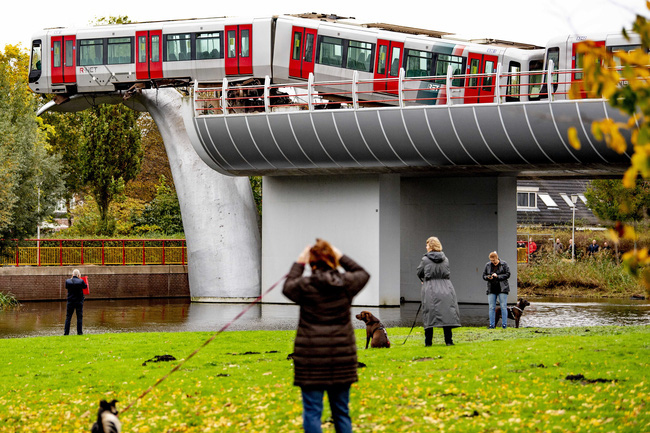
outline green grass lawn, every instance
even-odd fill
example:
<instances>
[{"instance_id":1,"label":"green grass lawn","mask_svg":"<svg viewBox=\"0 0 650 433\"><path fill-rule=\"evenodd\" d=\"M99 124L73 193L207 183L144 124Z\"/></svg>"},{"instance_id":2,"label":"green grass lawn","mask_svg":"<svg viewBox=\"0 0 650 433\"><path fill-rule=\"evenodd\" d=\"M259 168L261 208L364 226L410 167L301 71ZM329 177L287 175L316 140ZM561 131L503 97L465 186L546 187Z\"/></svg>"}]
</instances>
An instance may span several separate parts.
<instances>
[{"instance_id":1,"label":"green grass lawn","mask_svg":"<svg viewBox=\"0 0 650 433\"><path fill-rule=\"evenodd\" d=\"M388 328L392 349L362 350L366 331L358 330L359 361L366 364L351 392L352 423L356 432L507 432L646 432L650 431L650 327L539 328L499 329L460 328L454 332L455 347L443 346L441 330L435 334L434 347L424 348L422 329L415 330L406 344L402 345L409 328ZM119 399L118 409L124 408L178 362L142 363L156 355L171 354L180 361L210 337L210 333L127 333L60 337L47 337L0 340L0 432L88 432L95 418L99 399ZM292 362L286 358L292 351L294 331L225 332L121 416L123 432L301 432L301 408L299 388L293 387ZM326 409L324 431L334 432ZM567 375L584 375L584 380L566 380Z\"/></svg>"}]
</instances>

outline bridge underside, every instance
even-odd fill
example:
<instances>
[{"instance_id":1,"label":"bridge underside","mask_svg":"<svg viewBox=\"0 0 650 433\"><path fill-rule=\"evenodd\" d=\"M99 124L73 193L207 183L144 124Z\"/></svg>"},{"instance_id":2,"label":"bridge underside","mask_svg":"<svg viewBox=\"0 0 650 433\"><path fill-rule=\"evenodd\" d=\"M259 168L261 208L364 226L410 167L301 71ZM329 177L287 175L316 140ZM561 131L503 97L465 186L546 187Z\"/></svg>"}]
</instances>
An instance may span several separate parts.
<instances>
[{"instance_id":1,"label":"bridge underside","mask_svg":"<svg viewBox=\"0 0 650 433\"><path fill-rule=\"evenodd\" d=\"M189 107L185 111L186 126L194 135L192 142L199 156L215 170L232 175L294 175L375 173L380 174L396 173L412 175L440 176L517 174L521 176L566 176L599 177L622 173L629 164L629 154L617 154L591 135L591 121L605 118L626 122L619 112L610 108L603 99L526 103L488 104L335 110L299 111L245 115L195 116ZM575 126L583 146L578 151L570 146L567 133L570 126Z\"/></svg>"}]
</instances>

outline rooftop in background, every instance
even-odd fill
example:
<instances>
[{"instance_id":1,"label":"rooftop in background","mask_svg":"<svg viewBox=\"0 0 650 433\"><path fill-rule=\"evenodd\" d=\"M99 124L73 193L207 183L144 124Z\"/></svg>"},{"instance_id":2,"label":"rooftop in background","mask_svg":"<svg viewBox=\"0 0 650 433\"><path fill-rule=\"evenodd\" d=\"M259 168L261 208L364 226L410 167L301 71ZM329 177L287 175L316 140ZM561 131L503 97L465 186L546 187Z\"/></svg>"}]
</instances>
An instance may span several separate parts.
<instances>
[{"instance_id":1,"label":"rooftop in background","mask_svg":"<svg viewBox=\"0 0 650 433\"><path fill-rule=\"evenodd\" d=\"M575 218L579 223L594 226L600 225L600 221L586 205L586 200L584 193L589 185L589 180L576 179L566 180L517 180L517 187L518 198L517 219L518 225L541 225L548 226L553 225L572 224L573 208L570 204L572 195L577 195Z\"/></svg>"}]
</instances>

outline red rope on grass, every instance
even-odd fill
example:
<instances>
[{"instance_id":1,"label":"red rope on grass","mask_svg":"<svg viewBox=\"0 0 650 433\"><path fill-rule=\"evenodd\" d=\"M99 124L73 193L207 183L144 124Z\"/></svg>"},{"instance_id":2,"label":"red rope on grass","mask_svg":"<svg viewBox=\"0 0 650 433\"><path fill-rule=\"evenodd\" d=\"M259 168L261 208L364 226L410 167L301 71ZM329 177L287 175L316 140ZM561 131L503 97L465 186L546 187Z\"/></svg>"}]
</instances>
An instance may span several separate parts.
<instances>
[{"instance_id":1,"label":"red rope on grass","mask_svg":"<svg viewBox=\"0 0 650 433\"><path fill-rule=\"evenodd\" d=\"M257 303L261 301L261 299L273 290L288 274L286 274L248 305L235 317L207 340L198 348L177 365L169 372L146 390L133 401L124 409L119 412L123 413L127 411L138 401L144 397L173 373L176 371L190 359L211 342L220 334L240 318Z\"/></svg>"}]
</instances>

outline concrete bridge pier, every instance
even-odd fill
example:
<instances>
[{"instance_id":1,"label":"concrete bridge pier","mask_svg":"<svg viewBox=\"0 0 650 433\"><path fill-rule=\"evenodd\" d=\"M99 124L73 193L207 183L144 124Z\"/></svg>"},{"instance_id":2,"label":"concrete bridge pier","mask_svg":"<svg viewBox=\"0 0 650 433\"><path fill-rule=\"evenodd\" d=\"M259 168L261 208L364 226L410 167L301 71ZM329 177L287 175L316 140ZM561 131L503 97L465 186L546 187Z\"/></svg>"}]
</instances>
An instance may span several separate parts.
<instances>
[{"instance_id":1,"label":"concrete bridge pier","mask_svg":"<svg viewBox=\"0 0 650 433\"><path fill-rule=\"evenodd\" d=\"M137 97L154 119L163 138L180 204L188 250L188 271L191 299L200 302L238 302L250 300L260 295L260 247L261 243L256 210L248 178L225 176L212 169L197 155L190 141L193 132L186 129L181 113L182 97L175 89L144 90Z\"/></svg>"},{"instance_id":2,"label":"concrete bridge pier","mask_svg":"<svg viewBox=\"0 0 650 433\"><path fill-rule=\"evenodd\" d=\"M366 268L372 276L368 285L355 300L355 306L398 306L402 297L408 301L420 301L420 284L415 271L425 250L425 241L430 235L439 237L451 264L451 275L460 303L486 303L485 284L481 277L489 252L497 250L501 258L511 265L511 299L516 299L516 177L481 176L463 177L406 177L395 174L372 175L265 177L263 182L264 194L263 214L262 287L268 287L284 275L303 248L317 237L327 239ZM279 289L268 295L266 302L288 302Z\"/></svg>"}]
</instances>

